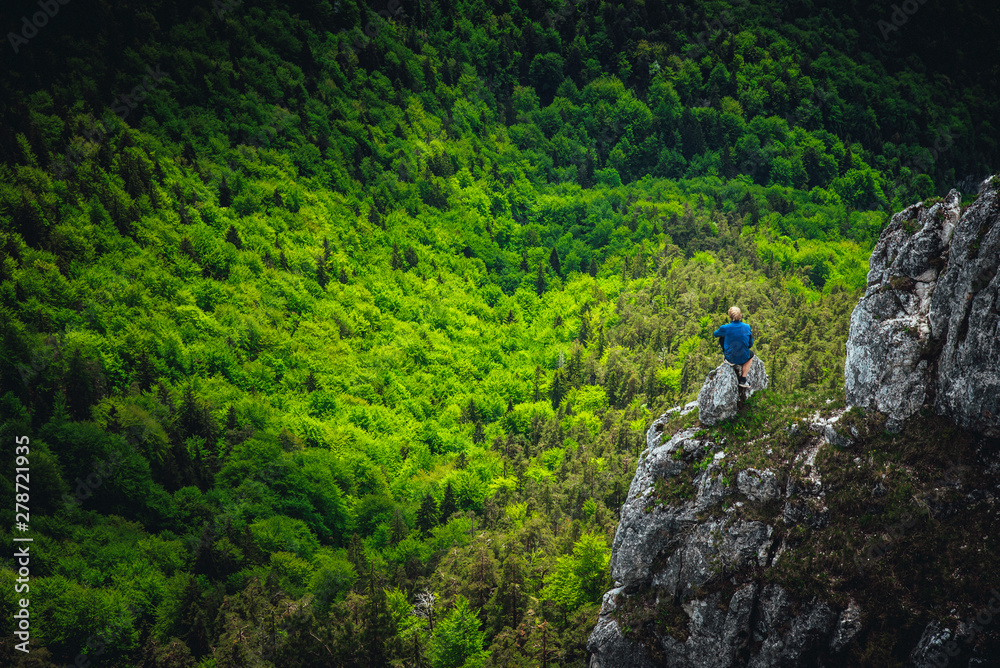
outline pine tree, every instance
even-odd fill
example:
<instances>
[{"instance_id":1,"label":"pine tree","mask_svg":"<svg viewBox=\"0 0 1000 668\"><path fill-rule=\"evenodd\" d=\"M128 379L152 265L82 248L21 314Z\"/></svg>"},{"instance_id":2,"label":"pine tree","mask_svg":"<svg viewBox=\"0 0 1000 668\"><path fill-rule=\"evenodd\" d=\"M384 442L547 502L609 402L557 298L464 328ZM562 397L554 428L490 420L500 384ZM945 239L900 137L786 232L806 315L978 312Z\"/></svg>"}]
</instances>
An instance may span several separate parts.
<instances>
[{"instance_id":1,"label":"pine tree","mask_svg":"<svg viewBox=\"0 0 1000 668\"><path fill-rule=\"evenodd\" d=\"M839 165L841 175L843 175L854 167L853 152L849 145Z\"/></svg>"},{"instance_id":2,"label":"pine tree","mask_svg":"<svg viewBox=\"0 0 1000 668\"><path fill-rule=\"evenodd\" d=\"M70 359L66 375L65 387L67 403L70 413L75 420L84 420L89 418L89 409L95 398L94 379L88 364L83 359L80 349L76 347Z\"/></svg>"},{"instance_id":3,"label":"pine tree","mask_svg":"<svg viewBox=\"0 0 1000 668\"><path fill-rule=\"evenodd\" d=\"M426 535L438 522L438 507L436 502L432 496L428 493L423 498L417 513L417 526L420 531Z\"/></svg>"},{"instance_id":4,"label":"pine tree","mask_svg":"<svg viewBox=\"0 0 1000 668\"><path fill-rule=\"evenodd\" d=\"M551 388L550 389L550 397L553 409L558 408L563 398L568 390L568 383L566 378L564 369L557 369L554 374Z\"/></svg>"},{"instance_id":5,"label":"pine tree","mask_svg":"<svg viewBox=\"0 0 1000 668\"><path fill-rule=\"evenodd\" d=\"M223 177L219 189L218 201L220 207L229 208L232 204L232 191L225 176Z\"/></svg>"},{"instance_id":6,"label":"pine tree","mask_svg":"<svg viewBox=\"0 0 1000 668\"><path fill-rule=\"evenodd\" d=\"M370 668L382 668L388 665L387 649L390 641L396 634L396 625L388 608L386 594L381 579L375 571L374 566L370 566L369 575L368 594L365 610L365 626L363 636L363 641L367 663Z\"/></svg>"},{"instance_id":7,"label":"pine tree","mask_svg":"<svg viewBox=\"0 0 1000 668\"><path fill-rule=\"evenodd\" d=\"M404 252L404 258L406 262L410 268L415 268L419 262L419 258L415 250L412 246L407 246Z\"/></svg>"},{"instance_id":8,"label":"pine tree","mask_svg":"<svg viewBox=\"0 0 1000 668\"><path fill-rule=\"evenodd\" d=\"M406 523L402 512L399 507L393 509L390 525L390 539L392 544L397 544L406 537L409 529Z\"/></svg>"},{"instance_id":9,"label":"pine tree","mask_svg":"<svg viewBox=\"0 0 1000 668\"><path fill-rule=\"evenodd\" d=\"M355 571L359 573L365 573L368 569L368 561L365 548L364 543L360 536L356 533L353 533L348 544L347 555L348 561L355 567Z\"/></svg>"},{"instance_id":10,"label":"pine tree","mask_svg":"<svg viewBox=\"0 0 1000 668\"><path fill-rule=\"evenodd\" d=\"M317 259L316 280L320 287L324 289L329 282L329 278L325 263L322 257Z\"/></svg>"},{"instance_id":11,"label":"pine tree","mask_svg":"<svg viewBox=\"0 0 1000 668\"><path fill-rule=\"evenodd\" d=\"M549 259L549 264L552 269L556 274L558 276L562 277L561 265L557 250L555 247L553 247L550 254Z\"/></svg>"},{"instance_id":12,"label":"pine tree","mask_svg":"<svg viewBox=\"0 0 1000 668\"><path fill-rule=\"evenodd\" d=\"M231 431L235 430L239 427L236 410L231 403L227 410L226 423L225 427L227 431Z\"/></svg>"},{"instance_id":13,"label":"pine tree","mask_svg":"<svg viewBox=\"0 0 1000 668\"><path fill-rule=\"evenodd\" d=\"M368 220L371 225L384 229L383 219L374 205L369 208Z\"/></svg>"},{"instance_id":14,"label":"pine tree","mask_svg":"<svg viewBox=\"0 0 1000 668\"><path fill-rule=\"evenodd\" d=\"M469 602L463 595L457 595L453 609L439 622L437 631L430 641L429 653L432 665L457 668L464 665L485 665L488 654L483 648L485 633L480 630L480 622L474 610L470 607Z\"/></svg>"},{"instance_id":15,"label":"pine tree","mask_svg":"<svg viewBox=\"0 0 1000 668\"><path fill-rule=\"evenodd\" d=\"M227 230L226 237L226 241L234 246L240 251L243 247L242 241L238 232L234 226L230 225Z\"/></svg>"},{"instance_id":16,"label":"pine tree","mask_svg":"<svg viewBox=\"0 0 1000 668\"><path fill-rule=\"evenodd\" d=\"M397 243L393 243L392 247L391 258L391 266L393 270L398 269L402 267L403 263L403 259L400 253L400 250Z\"/></svg>"},{"instance_id":17,"label":"pine tree","mask_svg":"<svg viewBox=\"0 0 1000 668\"><path fill-rule=\"evenodd\" d=\"M731 147L728 144L723 147L721 166L723 176L727 179L732 179L736 177L737 173L737 169L734 161Z\"/></svg>"},{"instance_id":18,"label":"pine tree","mask_svg":"<svg viewBox=\"0 0 1000 668\"><path fill-rule=\"evenodd\" d=\"M536 286L536 291L539 296L543 294L546 288L545 265L545 261L540 261L537 267L535 284Z\"/></svg>"},{"instance_id":19,"label":"pine tree","mask_svg":"<svg viewBox=\"0 0 1000 668\"><path fill-rule=\"evenodd\" d=\"M446 486L442 502L440 508L440 522L443 524L447 522L453 514L457 511L457 507L452 483L449 481Z\"/></svg>"},{"instance_id":20,"label":"pine tree","mask_svg":"<svg viewBox=\"0 0 1000 668\"><path fill-rule=\"evenodd\" d=\"M179 245L179 251L189 258L197 264L199 260L198 254L191 240L187 237L183 237Z\"/></svg>"},{"instance_id":21,"label":"pine tree","mask_svg":"<svg viewBox=\"0 0 1000 668\"><path fill-rule=\"evenodd\" d=\"M582 345L586 345L590 338L590 319L588 313L581 316L580 330L577 338Z\"/></svg>"}]
</instances>

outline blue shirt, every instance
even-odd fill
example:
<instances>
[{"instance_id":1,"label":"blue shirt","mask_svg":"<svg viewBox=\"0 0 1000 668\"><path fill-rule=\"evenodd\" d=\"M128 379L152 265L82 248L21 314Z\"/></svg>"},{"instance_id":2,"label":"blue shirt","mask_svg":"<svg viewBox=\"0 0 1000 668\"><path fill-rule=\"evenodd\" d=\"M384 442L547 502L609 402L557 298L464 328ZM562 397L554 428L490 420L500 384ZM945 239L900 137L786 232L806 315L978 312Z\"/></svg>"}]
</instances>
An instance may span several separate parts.
<instances>
[{"instance_id":1,"label":"blue shirt","mask_svg":"<svg viewBox=\"0 0 1000 668\"><path fill-rule=\"evenodd\" d=\"M753 344L753 338L750 326L741 321L739 322L731 322L718 328L714 333L713 337L723 337L724 352L726 360L733 364L742 364L752 358L753 354L749 349Z\"/></svg>"}]
</instances>

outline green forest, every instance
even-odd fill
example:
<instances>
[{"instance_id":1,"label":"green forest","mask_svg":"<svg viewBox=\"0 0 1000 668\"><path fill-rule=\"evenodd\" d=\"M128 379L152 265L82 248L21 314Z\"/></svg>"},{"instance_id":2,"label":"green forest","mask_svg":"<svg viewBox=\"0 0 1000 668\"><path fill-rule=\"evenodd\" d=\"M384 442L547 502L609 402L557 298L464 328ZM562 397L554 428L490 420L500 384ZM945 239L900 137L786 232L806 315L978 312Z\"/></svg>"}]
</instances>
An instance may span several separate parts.
<instances>
[{"instance_id":1,"label":"green forest","mask_svg":"<svg viewBox=\"0 0 1000 668\"><path fill-rule=\"evenodd\" d=\"M865 287L869 252L894 210L975 182L1000 166L1000 70L990 53L999 7L922 5L906 24L884 36L891 9L869 3L686 2L339 0L296 5L269 0L64 4L29 36L36 2L3 9L5 75L0 81L0 430L12 472L16 438L30 438L31 654L20 652L11 633L0 638L2 665L198 668L250 666L581 666L604 591L616 521L652 419L695 398L705 374L723 361L712 335L733 303L742 307L771 380L770 401L808 404L841 399L849 315ZM9 620L18 606L17 565L8 552L0 569L0 606ZM14 476L3 474L3 542L15 546Z\"/></svg>"}]
</instances>

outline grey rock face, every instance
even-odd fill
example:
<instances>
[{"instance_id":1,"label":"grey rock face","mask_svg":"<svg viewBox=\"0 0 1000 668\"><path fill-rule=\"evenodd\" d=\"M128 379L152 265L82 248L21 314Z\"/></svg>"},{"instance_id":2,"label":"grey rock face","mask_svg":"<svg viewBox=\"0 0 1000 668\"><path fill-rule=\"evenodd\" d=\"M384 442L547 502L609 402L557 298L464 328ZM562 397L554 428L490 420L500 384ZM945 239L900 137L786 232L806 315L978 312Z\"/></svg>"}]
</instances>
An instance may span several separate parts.
<instances>
[{"instance_id":1,"label":"grey rock face","mask_svg":"<svg viewBox=\"0 0 1000 668\"><path fill-rule=\"evenodd\" d=\"M783 494L775 474L769 470L759 471L753 468L749 468L739 473L737 477L737 486L741 492L754 501L765 502L777 499Z\"/></svg>"},{"instance_id":2,"label":"grey rock face","mask_svg":"<svg viewBox=\"0 0 1000 668\"><path fill-rule=\"evenodd\" d=\"M1000 198L996 181L983 182L978 200L962 214L960 193L953 190L945 200L928 208L918 204L897 213L882 234L872 254L865 294L852 314L845 367L847 403L877 409L890 417L890 426L897 425L927 404L962 427L992 436L1000 436L1000 280L996 275L1000 260Z\"/></svg>"},{"instance_id":3,"label":"grey rock face","mask_svg":"<svg viewBox=\"0 0 1000 668\"><path fill-rule=\"evenodd\" d=\"M725 455L718 444L695 436L695 430L681 431L663 443L662 425L672 414L668 413L656 420L647 432L647 450L641 454L612 547L611 570L617 586L605 595L599 619L589 639L590 668L624 668L656 666L679 666L693 668L726 668L739 665L769 667L802 665L802 659L823 652L837 656L856 635L860 610L855 606L839 613L820 600L794 606L787 591L780 586L753 580L721 592L718 585L735 573L746 573L770 567L784 548L775 541L773 527L764 522L743 520L732 512L734 503L765 503L783 498L806 502L819 492L822 483L817 476L807 491L782 482L772 470L747 469L737 474L736 486L725 486L719 469ZM626 637L615 616L624 602L637 598L679 605L686 619L684 641L669 633L657 634L654 648ZM706 461L713 452L709 465L693 477L694 491L686 501L665 505L653 495L657 479L691 474L694 463ZM803 454L803 471L809 471L809 453Z\"/></svg>"},{"instance_id":4,"label":"grey rock face","mask_svg":"<svg viewBox=\"0 0 1000 668\"><path fill-rule=\"evenodd\" d=\"M949 658L944 650L947 643L952 640L953 635L950 629L941 629L937 622L930 622L925 628L920 640L910 655L910 664L916 668L930 668L941 665L939 657Z\"/></svg>"},{"instance_id":5,"label":"grey rock face","mask_svg":"<svg viewBox=\"0 0 1000 668\"><path fill-rule=\"evenodd\" d=\"M755 392L768 388L769 381L763 361L755 355L748 374L749 389L739 388L737 373L727 361L708 374L698 396L699 419L703 424L712 425L735 416L737 413L739 401L747 399Z\"/></svg>"},{"instance_id":6,"label":"grey rock face","mask_svg":"<svg viewBox=\"0 0 1000 668\"><path fill-rule=\"evenodd\" d=\"M853 443L852 436L857 436L856 430L843 432L838 432L835 426L843 414L843 411L837 413L829 418L819 418L810 425L810 430L818 432L822 434L827 442L833 445L843 448L847 448Z\"/></svg>"}]
</instances>

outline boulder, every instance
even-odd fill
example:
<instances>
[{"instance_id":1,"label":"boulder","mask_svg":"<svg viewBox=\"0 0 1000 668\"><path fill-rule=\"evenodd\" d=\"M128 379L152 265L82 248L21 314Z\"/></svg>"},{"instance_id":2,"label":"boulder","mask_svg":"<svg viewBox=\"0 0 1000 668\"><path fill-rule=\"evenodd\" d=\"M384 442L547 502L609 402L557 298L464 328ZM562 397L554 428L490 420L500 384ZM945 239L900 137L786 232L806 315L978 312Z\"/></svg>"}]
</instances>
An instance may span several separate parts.
<instances>
[{"instance_id":1,"label":"boulder","mask_svg":"<svg viewBox=\"0 0 1000 668\"><path fill-rule=\"evenodd\" d=\"M723 420L733 417L737 414L740 401L744 401L757 391L768 388L769 381L763 361L755 356L748 374L749 389L738 387L738 371L729 363L725 362L709 373L698 395L699 420L703 424L711 426Z\"/></svg>"},{"instance_id":2,"label":"boulder","mask_svg":"<svg viewBox=\"0 0 1000 668\"><path fill-rule=\"evenodd\" d=\"M999 179L995 177L982 183L978 199L963 213L959 191L952 190L944 200L928 207L918 203L896 214L881 235L872 254L865 293L851 316L845 368L845 390L849 404L875 409L889 416L889 428L895 428L926 405L963 427L995 438L1000 435L1000 282L997 271L1000 260L1000 197L997 192Z\"/></svg>"}]
</instances>

